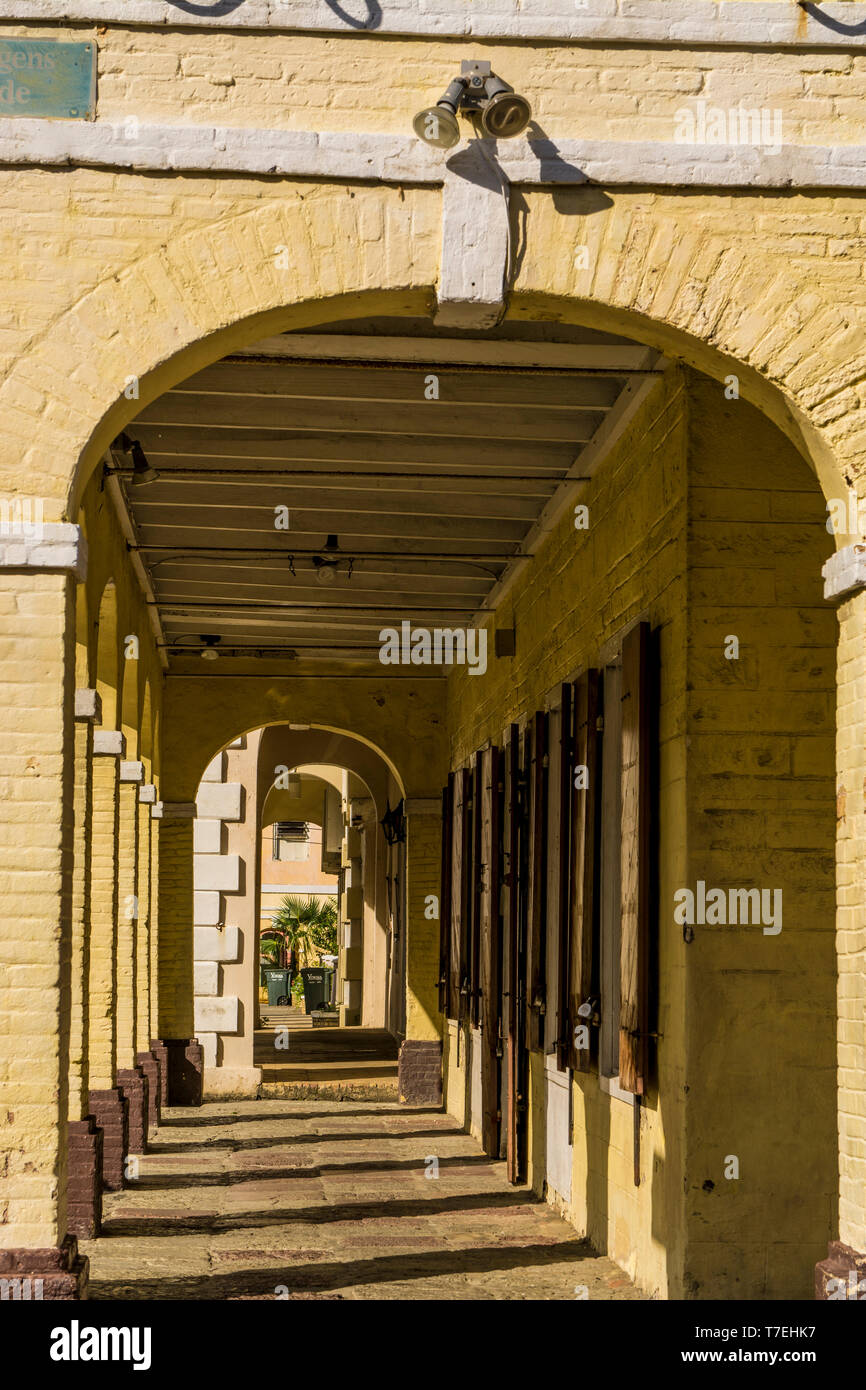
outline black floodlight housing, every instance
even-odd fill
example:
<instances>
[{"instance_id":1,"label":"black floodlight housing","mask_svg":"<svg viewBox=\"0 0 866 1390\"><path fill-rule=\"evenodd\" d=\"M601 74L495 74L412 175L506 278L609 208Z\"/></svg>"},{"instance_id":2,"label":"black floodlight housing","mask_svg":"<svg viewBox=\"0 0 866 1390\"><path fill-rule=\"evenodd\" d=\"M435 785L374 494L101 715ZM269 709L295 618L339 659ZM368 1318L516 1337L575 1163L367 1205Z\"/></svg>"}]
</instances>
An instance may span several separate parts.
<instances>
[{"instance_id":1,"label":"black floodlight housing","mask_svg":"<svg viewBox=\"0 0 866 1390\"><path fill-rule=\"evenodd\" d=\"M461 136L457 117L459 111L472 115L485 135L495 139L516 137L526 129L532 115L529 101L492 72L488 61L462 61L460 77L452 81L437 103L418 112L413 121L414 132L428 144L445 149L455 146Z\"/></svg>"}]
</instances>

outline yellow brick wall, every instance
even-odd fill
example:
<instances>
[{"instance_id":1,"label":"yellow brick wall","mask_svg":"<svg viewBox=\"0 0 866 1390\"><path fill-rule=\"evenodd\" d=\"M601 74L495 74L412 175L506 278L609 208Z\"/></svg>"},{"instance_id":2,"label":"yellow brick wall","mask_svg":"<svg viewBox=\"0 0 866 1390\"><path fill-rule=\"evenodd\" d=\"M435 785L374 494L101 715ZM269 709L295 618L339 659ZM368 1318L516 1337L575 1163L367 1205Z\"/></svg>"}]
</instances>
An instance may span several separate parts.
<instances>
[{"instance_id":1,"label":"yellow brick wall","mask_svg":"<svg viewBox=\"0 0 866 1390\"><path fill-rule=\"evenodd\" d=\"M93 759L92 843L91 859L92 873L90 900L91 911L89 963L89 1034L90 1090L104 1090L114 1085L117 1062L117 1035L116 1002L118 925L118 782L117 759L99 755Z\"/></svg>"},{"instance_id":2,"label":"yellow brick wall","mask_svg":"<svg viewBox=\"0 0 866 1390\"><path fill-rule=\"evenodd\" d=\"M137 784L121 783L118 790L118 923L116 988L117 1066L126 1070L134 1065L136 1048L137 1014L136 988L138 965L137 958L140 906L138 900L138 867L139 849L137 797Z\"/></svg>"},{"instance_id":3,"label":"yellow brick wall","mask_svg":"<svg viewBox=\"0 0 866 1390\"><path fill-rule=\"evenodd\" d=\"M809 1299L813 1268L833 1236L837 1208L835 1099L834 734L836 617L824 599L821 566L833 548L822 496L808 467L768 422L743 401L727 401L718 386L696 377L690 382L689 451L688 874L682 885L779 889L782 894L782 931L765 936L759 926L695 926L695 940L675 952L686 962L688 1079L686 1220L689 1233L684 1293L686 1297L739 1296ZM739 639L739 660L724 659L725 641L733 635ZM739 1158L739 1179L724 1176L729 1154Z\"/></svg>"},{"instance_id":4,"label":"yellow brick wall","mask_svg":"<svg viewBox=\"0 0 866 1390\"><path fill-rule=\"evenodd\" d=\"M70 1120L83 1119L88 1113L88 1010L89 978L92 805L92 722L76 722L74 733L74 835L70 954L71 961L70 972L71 1005L70 1020L69 1096Z\"/></svg>"}]
</instances>

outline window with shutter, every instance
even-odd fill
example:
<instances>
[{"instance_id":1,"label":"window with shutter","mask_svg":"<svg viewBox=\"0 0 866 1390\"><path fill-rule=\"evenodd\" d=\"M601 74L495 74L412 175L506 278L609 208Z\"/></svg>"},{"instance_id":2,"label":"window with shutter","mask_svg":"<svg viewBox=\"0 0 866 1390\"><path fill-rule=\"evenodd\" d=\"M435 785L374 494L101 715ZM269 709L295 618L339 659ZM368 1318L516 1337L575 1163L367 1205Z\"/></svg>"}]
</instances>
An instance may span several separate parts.
<instances>
[{"instance_id":1,"label":"window with shutter","mask_svg":"<svg viewBox=\"0 0 866 1390\"><path fill-rule=\"evenodd\" d=\"M480 838L479 879L480 883L479 914L480 957L479 961L481 1062L482 1148L493 1157L499 1155L501 978L500 852L500 749L492 747L484 751L481 763L481 780L478 814Z\"/></svg>"},{"instance_id":2,"label":"window with shutter","mask_svg":"<svg viewBox=\"0 0 866 1390\"><path fill-rule=\"evenodd\" d=\"M459 1020L465 1018L468 993L468 946L470 897L468 875L471 869L470 838L471 830L470 775L465 768L454 774L454 790L452 822L451 881L451 918L449 992L450 1016Z\"/></svg>"},{"instance_id":3,"label":"window with shutter","mask_svg":"<svg viewBox=\"0 0 866 1390\"><path fill-rule=\"evenodd\" d=\"M442 791L442 814L440 896L439 910L440 922L440 953L438 991L439 1010L447 1017L453 1016L450 995L450 959L453 823L454 775L450 773L447 786Z\"/></svg>"},{"instance_id":4,"label":"window with shutter","mask_svg":"<svg viewBox=\"0 0 866 1390\"><path fill-rule=\"evenodd\" d=\"M619 1068L620 1088L637 1095L644 1095L647 1082L649 921L651 871L650 854L651 765L649 655L649 624L641 623L625 636L622 649L621 728L622 767L621 772L621 938Z\"/></svg>"},{"instance_id":5,"label":"window with shutter","mask_svg":"<svg viewBox=\"0 0 866 1390\"><path fill-rule=\"evenodd\" d=\"M531 752L531 812L527 941L527 1038L530 1049L543 1049L545 1033L546 988L547 882L548 715L538 711L533 718Z\"/></svg>"},{"instance_id":6,"label":"window with shutter","mask_svg":"<svg viewBox=\"0 0 866 1390\"><path fill-rule=\"evenodd\" d=\"M600 671L592 669L582 674L573 685L573 733L570 788L571 810L570 854L571 858L569 932L563 1003L564 1025L560 1065L583 1071L589 1070L598 1035L593 1022L599 993L599 872L600 868L602 789L601 746L601 711L602 683Z\"/></svg>"}]
</instances>

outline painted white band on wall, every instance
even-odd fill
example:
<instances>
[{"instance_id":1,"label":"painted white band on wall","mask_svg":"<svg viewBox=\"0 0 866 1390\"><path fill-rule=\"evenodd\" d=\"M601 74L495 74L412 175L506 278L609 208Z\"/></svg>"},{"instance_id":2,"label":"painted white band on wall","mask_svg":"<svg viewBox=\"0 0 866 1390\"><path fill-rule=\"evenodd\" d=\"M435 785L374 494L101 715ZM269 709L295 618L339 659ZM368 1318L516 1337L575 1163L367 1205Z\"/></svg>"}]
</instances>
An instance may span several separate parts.
<instances>
[{"instance_id":1,"label":"painted white band on wall","mask_svg":"<svg viewBox=\"0 0 866 1390\"><path fill-rule=\"evenodd\" d=\"M861 543L846 547L836 552L823 564L822 571L825 580L824 597L829 600L846 596L866 587L866 544Z\"/></svg>"},{"instance_id":2,"label":"painted white band on wall","mask_svg":"<svg viewBox=\"0 0 866 1390\"><path fill-rule=\"evenodd\" d=\"M806 10L795 4L674 0L536 0L526 6L519 0L489 0L485 6L468 6L465 0L388 0L382 7L367 0L344 0L344 4L324 4L316 0L252 0L227 11L222 5L181 5L163 0L0 0L0 19L24 21L69 21L137 27L204 28L214 30L260 30L465 38L539 39L689 46L858 48L863 46L866 6L854 3L829 3Z\"/></svg>"},{"instance_id":3,"label":"painted white band on wall","mask_svg":"<svg viewBox=\"0 0 866 1390\"><path fill-rule=\"evenodd\" d=\"M0 568L10 569L63 571L71 573L80 580L86 579L87 561L86 541L80 527L71 523L23 520L19 525L12 507L10 523L4 520L0 528Z\"/></svg>"},{"instance_id":4,"label":"painted white band on wall","mask_svg":"<svg viewBox=\"0 0 866 1390\"><path fill-rule=\"evenodd\" d=\"M126 168L141 173L166 171L259 174L307 179L443 185L450 165L466 157L470 142L464 142L447 155L413 136L357 132L307 132L197 126L139 125L136 140L125 138L121 122L68 123L34 118L0 119L0 165L18 166ZM489 146L509 183L558 186L587 184L680 187L791 188L866 188L866 145L786 146L778 153L756 144L687 144L647 141L562 140L502 141L499 149Z\"/></svg>"}]
</instances>

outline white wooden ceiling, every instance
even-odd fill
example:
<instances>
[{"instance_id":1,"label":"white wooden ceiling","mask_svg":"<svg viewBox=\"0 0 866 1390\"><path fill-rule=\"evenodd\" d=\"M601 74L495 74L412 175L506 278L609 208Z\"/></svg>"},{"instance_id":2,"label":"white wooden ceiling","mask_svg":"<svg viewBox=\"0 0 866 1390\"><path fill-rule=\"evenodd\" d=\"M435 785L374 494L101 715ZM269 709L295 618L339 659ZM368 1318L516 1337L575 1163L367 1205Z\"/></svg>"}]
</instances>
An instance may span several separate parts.
<instances>
[{"instance_id":1,"label":"white wooden ceiling","mask_svg":"<svg viewBox=\"0 0 866 1390\"><path fill-rule=\"evenodd\" d=\"M121 484L139 557L147 575L169 658L201 650L200 633L218 635L220 656L377 659L379 629L401 623L449 627L472 625L535 546L541 525L583 473L582 456L596 466L602 443L641 385L662 370L656 353L626 340L586 330L532 324L477 336L445 336L425 324L398 320L334 325L324 332L281 335L211 365L145 408L127 430L159 473L158 481L137 486L121 471ZM322 554L328 535L337 535L341 560L333 585L318 583L314 557ZM289 530L275 527L280 508L288 508Z\"/></svg>"}]
</instances>

